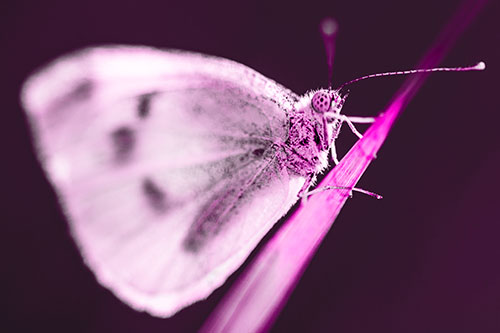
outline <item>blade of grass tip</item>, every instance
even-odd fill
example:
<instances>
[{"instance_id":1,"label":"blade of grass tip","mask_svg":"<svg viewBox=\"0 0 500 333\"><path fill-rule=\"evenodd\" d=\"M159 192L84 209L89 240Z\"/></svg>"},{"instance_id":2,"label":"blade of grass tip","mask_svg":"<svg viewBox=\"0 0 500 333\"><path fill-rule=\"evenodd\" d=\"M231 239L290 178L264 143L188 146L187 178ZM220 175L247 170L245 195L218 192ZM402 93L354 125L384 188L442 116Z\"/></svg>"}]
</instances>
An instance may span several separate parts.
<instances>
[{"instance_id":1,"label":"blade of grass tip","mask_svg":"<svg viewBox=\"0 0 500 333\"><path fill-rule=\"evenodd\" d=\"M305 205L301 205L295 213L280 229L251 264L206 321L201 331L206 332L254 332L265 331L269 329L287 300L314 253L331 226L349 196L349 190L333 190L322 192L311 197ZM425 79L426 74L410 76L385 110L365 133L363 138L357 142L341 161L324 179L318 186L336 186L340 184L349 188L354 187L384 142L395 120L417 91ZM422 69L436 66L463 31L472 21L487 1L467 0L462 4L419 64Z\"/></svg>"},{"instance_id":2,"label":"blade of grass tip","mask_svg":"<svg viewBox=\"0 0 500 333\"><path fill-rule=\"evenodd\" d=\"M489 0L464 0L454 14L447 24L442 30L428 51L418 64L416 68L429 68L436 67L446 55L456 41L484 7ZM402 108L407 104L416 93L426 78L431 73L422 73L409 78L394 96L400 96L403 100Z\"/></svg>"}]
</instances>

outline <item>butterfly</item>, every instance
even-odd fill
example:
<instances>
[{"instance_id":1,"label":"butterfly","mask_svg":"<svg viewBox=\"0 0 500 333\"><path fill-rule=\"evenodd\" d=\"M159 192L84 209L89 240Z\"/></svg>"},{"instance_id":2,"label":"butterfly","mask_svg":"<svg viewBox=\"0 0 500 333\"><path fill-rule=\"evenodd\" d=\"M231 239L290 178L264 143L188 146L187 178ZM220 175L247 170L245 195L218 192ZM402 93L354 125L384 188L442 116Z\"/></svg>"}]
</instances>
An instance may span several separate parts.
<instances>
[{"instance_id":1,"label":"butterfly","mask_svg":"<svg viewBox=\"0 0 500 333\"><path fill-rule=\"evenodd\" d=\"M85 262L94 273L98 281L131 307L161 317L169 317L185 307L207 297L237 269L267 232L298 200L308 194L316 176L328 167L330 158L336 163L335 141L344 122L360 137L352 122L371 122L373 118L347 117L340 113L348 94L343 88L314 90L300 96L249 68L230 60L189 52L138 46L111 45L89 48L61 57L31 76L22 88L21 99L33 132L34 144L41 164L55 190L69 224L70 230ZM421 71L468 70L443 68L369 75L349 82L377 76L414 73Z\"/></svg>"},{"instance_id":2,"label":"butterfly","mask_svg":"<svg viewBox=\"0 0 500 333\"><path fill-rule=\"evenodd\" d=\"M240 266L261 239L313 183L316 176L328 166L328 156L343 121L340 111L347 96L335 90L312 91L301 97L244 65L225 59L188 52L156 49L148 47L115 45L90 48L59 58L29 78L23 88L21 98L34 134L34 142L40 162L55 190L83 259L95 274L97 280L133 308L164 317L170 316L186 306L206 297Z\"/></svg>"}]
</instances>

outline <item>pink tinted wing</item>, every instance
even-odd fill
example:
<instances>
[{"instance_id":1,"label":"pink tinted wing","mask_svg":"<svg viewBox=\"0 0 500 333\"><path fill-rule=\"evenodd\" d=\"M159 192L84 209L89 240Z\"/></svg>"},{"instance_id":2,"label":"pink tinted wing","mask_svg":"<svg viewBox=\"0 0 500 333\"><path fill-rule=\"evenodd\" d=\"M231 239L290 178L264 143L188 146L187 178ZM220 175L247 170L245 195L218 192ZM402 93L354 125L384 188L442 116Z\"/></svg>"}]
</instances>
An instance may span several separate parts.
<instances>
[{"instance_id":1,"label":"pink tinted wing","mask_svg":"<svg viewBox=\"0 0 500 333\"><path fill-rule=\"evenodd\" d=\"M173 51L163 51L142 47L115 47L89 48L59 60L27 81L22 97L35 132L40 160L57 192L85 261L95 273L98 280L131 306L161 316L169 316L191 303L206 297L240 265L263 236L296 200L304 179L287 173L273 144L287 139L288 115L297 99L294 94L245 66L223 59Z\"/></svg>"}]
</instances>

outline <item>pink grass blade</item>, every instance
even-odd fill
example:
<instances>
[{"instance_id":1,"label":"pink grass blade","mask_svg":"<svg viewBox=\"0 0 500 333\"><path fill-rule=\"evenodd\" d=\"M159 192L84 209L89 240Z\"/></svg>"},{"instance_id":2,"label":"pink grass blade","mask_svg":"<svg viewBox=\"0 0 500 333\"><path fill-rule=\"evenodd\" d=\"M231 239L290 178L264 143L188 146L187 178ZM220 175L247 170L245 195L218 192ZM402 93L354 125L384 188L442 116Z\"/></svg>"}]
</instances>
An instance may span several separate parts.
<instances>
[{"instance_id":1,"label":"pink grass blade","mask_svg":"<svg viewBox=\"0 0 500 333\"><path fill-rule=\"evenodd\" d=\"M256 332L268 330L283 307L313 255L330 228L349 196L349 190L330 190L313 195L305 205L301 205L293 216L289 218L242 275L211 315L202 328L203 332ZM357 142L341 161L323 180L318 186L339 186L354 187L377 153L387 136L396 119L421 86L428 74L420 74L409 77L385 110L365 133L363 138ZM446 54L460 35L488 1L467 0L461 5L428 52L419 63L418 68L427 68L436 66Z\"/></svg>"}]
</instances>

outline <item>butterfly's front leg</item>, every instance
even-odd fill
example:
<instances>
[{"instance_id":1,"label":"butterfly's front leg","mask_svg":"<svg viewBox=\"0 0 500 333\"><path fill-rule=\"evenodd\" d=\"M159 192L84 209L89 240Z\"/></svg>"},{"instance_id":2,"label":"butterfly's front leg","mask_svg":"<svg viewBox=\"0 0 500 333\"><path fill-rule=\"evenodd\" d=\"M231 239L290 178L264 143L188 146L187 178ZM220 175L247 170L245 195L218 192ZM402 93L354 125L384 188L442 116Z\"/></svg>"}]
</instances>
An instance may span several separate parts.
<instances>
[{"instance_id":1,"label":"butterfly's front leg","mask_svg":"<svg viewBox=\"0 0 500 333\"><path fill-rule=\"evenodd\" d=\"M376 119L372 117L348 117L344 115L340 114L333 113L329 113L326 117L333 119L337 119L341 121L342 124L343 122L347 123L353 133L361 139L363 137L361 133L358 131L354 125L354 123L373 123Z\"/></svg>"}]
</instances>

